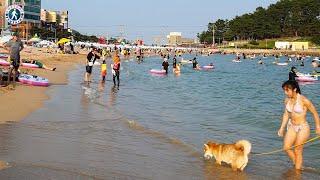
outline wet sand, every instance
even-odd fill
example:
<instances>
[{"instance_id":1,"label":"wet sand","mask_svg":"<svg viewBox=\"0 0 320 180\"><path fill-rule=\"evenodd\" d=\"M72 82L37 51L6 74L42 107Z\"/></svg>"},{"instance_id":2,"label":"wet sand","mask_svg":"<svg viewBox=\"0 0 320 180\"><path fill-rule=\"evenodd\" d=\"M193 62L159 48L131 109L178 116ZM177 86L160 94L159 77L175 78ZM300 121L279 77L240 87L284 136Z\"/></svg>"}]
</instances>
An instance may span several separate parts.
<instances>
[{"instance_id":1,"label":"wet sand","mask_svg":"<svg viewBox=\"0 0 320 180\"><path fill-rule=\"evenodd\" d=\"M0 87L0 101L3 103L0 107L0 123L20 121L25 117L43 105L43 102L49 98L46 94L46 91L52 86L59 85L63 85L67 84L67 73L76 66L73 65L81 63L86 56L84 54L72 55L52 53L47 53L47 50L45 49L26 47L21 54L21 59L31 59L40 60L41 62L49 67L55 67L58 69L55 71L51 71L43 69L36 69L20 68L21 73L25 73L40 76L49 79L50 85L48 88L44 87L27 86L17 83L16 90L10 90L6 87ZM0 52L4 54L4 51Z\"/></svg>"}]
</instances>

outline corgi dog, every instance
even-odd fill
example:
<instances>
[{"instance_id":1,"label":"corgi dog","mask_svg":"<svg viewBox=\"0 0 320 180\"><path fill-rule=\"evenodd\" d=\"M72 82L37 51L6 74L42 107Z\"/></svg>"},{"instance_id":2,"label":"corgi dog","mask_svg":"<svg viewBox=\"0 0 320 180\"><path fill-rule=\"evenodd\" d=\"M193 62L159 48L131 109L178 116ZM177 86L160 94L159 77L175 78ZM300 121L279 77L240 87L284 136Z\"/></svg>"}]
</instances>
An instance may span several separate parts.
<instances>
[{"instance_id":1,"label":"corgi dog","mask_svg":"<svg viewBox=\"0 0 320 180\"><path fill-rule=\"evenodd\" d=\"M248 162L248 156L251 150L251 144L249 141L245 140L241 140L233 144L220 144L210 141L206 144L204 144L204 155L205 159L211 159L213 156L215 159L217 164L221 165L222 161L228 164L231 164L231 166L234 171L238 170L243 171L246 166Z\"/></svg>"}]
</instances>

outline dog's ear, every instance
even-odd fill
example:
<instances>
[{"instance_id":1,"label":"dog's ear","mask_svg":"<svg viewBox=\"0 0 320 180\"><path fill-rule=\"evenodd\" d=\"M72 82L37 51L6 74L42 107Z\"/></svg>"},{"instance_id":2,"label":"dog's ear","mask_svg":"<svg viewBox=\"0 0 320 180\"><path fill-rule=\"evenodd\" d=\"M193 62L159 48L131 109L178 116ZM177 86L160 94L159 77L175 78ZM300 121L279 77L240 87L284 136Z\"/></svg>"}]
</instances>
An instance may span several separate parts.
<instances>
[{"instance_id":1,"label":"dog's ear","mask_svg":"<svg viewBox=\"0 0 320 180\"><path fill-rule=\"evenodd\" d=\"M210 141L208 141L207 144L209 146L215 146L216 144L216 142Z\"/></svg>"},{"instance_id":2,"label":"dog's ear","mask_svg":"<svg viewBox=\"0 0 320 180\"><path fill-rule=\"evenodd\" d=\"M207 144L204 144L204 147L206 150L210 148L209 147Z\"/></svg>"}]
</instances>

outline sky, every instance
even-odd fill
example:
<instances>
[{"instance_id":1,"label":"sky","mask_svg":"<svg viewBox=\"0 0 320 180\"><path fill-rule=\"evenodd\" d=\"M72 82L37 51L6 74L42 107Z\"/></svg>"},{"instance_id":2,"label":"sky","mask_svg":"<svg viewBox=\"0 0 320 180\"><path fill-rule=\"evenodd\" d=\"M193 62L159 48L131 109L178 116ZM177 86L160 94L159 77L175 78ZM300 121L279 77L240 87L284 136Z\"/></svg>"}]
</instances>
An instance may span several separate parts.
<instances>
[{"instance_id":1,"label":"sky","mask_svg":"<svg viewBox=\"0 0 320 180\"><path fill-rule=\"evenodd\" d=\"M147 43L153 43L155 39L163 39L171 32L182 32L182 36L188 38L196 38L197 33L201 32L207 29L207 24L218 19L231 19L235 16L253 12L258 6L267 7L278 0L121 0L123 1L114 0L42 0L42 8L49 10L69 10L69 27L78 31L84 34L111 37L124 37L130 40L142 39Z\"/></svg>"}]
</instances>

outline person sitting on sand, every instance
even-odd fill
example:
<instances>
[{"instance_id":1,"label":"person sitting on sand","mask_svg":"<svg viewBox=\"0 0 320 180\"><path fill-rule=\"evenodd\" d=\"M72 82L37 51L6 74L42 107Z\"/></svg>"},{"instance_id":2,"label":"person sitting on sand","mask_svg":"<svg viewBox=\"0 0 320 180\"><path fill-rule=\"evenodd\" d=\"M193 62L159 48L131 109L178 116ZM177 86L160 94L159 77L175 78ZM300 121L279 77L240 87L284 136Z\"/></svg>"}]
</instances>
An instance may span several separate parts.
<instances>
[{"instance_id":1,"label":"person sitting on sand","mask_svg":"<svg viewBox=\"0 0 320 180\"><path fill-rule=\"evenodd\" d=\"M27 60L23 60L23 63L29 63L37 65L39 68L42 68L47 70L54 71L56 70L56 68L52 68L45 65L39 61L37 60L33 60L29 61Z\"/></svg>"}]
</instances>

